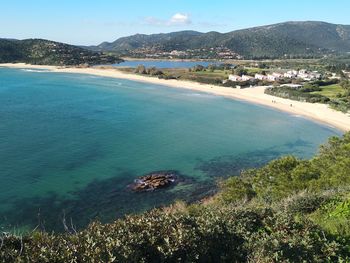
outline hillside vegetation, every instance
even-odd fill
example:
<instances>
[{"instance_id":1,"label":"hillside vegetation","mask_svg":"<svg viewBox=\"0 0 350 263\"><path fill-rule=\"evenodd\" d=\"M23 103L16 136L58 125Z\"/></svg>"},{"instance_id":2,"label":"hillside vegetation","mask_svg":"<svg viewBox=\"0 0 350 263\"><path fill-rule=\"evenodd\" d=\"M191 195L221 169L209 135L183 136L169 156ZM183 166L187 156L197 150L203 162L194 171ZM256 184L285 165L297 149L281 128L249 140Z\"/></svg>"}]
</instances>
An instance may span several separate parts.
<instances>
[{"instance_id":1,"label":"hillside vegetation","mask_svg":"<svg viewBox=\"0 0 350 263\"><path fill-rule=\"evenodd\" d=\"M37 231L22 237L7 234L3 234L0 245L0 257L3 262L220 262L350 262L350 197L349 193L350 179L350 132L340 138L331 138L327 144L321 147L319 153L310 160L302 160L289 156L273 161L261 168L244 171L241 175L231 177L220 184L221 190L217 195L203 203L189 205L179 202L168 208L153 210L144 214L127 216L110 224L101 224L95 221L85 230L78 232L68 226L65 234L53 234Z\"/></svg>"},{"instance_id":2,"label":"hillside vegetation","mask_svg":"<svg viewBox=\"0 0 350 263\"><path fill-rule=\"evenodd\" d=\"M39 39L15 40L0 39L0 63L19 63L19 62L31 64L48 65L75 65L86 64L90 65L97 64L105 64L116 63L121 61L118 57L104 54L100 52L91 51L75 46L52 41Z\"/></svg>"},{"instance_id":3,"label":"hillside vegetation","mask_svg":"<svg viewBox=\"0 0 350 263\"><path fill-rule=\"evenodd\" d=\"M111 43L105 42L97 46L89 47L90 49L104 51L111 51L126 55L137 56L153 54L160 54L163 52L170 52L174 50L188 52L183 57L190 58L194 56L204 58L216 58L220 57L219 53L230 51L240 57L248 59L299 57L321 57L326 54L332 54L345 53L350 51L350 26L346 25L339 25L322 22L306 21L308 22L288 22L265 26L233 31L228 33L222 33L214 32L202 33L194 31L185 31L163 34L146 35L142 34L121 38Z\"/></svg>"}]
</instances>

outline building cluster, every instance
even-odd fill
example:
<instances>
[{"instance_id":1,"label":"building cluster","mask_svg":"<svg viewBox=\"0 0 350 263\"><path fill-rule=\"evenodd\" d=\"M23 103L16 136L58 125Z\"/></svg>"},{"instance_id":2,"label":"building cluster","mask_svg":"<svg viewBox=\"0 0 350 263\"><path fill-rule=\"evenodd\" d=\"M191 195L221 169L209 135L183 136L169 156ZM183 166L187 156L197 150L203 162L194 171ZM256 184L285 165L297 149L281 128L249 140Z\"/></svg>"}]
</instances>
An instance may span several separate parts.
<instances>
[{"instance_id":1,"label":"building cluster","mask_svg":"<svg viewBox=\"0 0 350 263\"><path fill-rule=\"evenodd\" d=\"M342 70L343 74L348 78L350 78L350 71Z\"/></svg>"},{"instance_id":2,"label":"building cluster","mask_svg":"<svg viewBox=\"0 0 350 263\"><path fill-rule=\"evenodd\" d=\"M227 48L221 46L219 47L205 48L195 49L177 50L165 51L163 47L155 46L153 47L142 47L137 49L129 50L130 55L135 57L158 58L182 59L200 58L221 59L243 59L242 56Z\"/></svg>"},{"instance_id":3,"label":"building cluster","mask_svg":"<svg viewBox=\"0 0 350 263\"><path fill-rule=\"evenodd\" d=\"M316 71L299 70L299 71L295 70L291 70L284 73L275 72L264 75L265 74L257 74L256 73L254 77L248 75L244 75L240 76L231 74L228 79L235 82L242 82L256 80L266 81L270 82L274 82L283 79L301 79L306 81L310 81L319 79L321 78L321 74Z\"/></svg>"}]
</instances>

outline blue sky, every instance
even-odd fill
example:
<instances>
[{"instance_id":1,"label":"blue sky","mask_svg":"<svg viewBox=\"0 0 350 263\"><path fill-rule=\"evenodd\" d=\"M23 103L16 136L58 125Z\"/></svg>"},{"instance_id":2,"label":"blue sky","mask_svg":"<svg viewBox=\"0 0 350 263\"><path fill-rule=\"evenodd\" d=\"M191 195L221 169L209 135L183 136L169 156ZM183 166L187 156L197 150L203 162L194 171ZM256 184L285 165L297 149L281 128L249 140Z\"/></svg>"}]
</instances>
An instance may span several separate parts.
<instances>
[{"instance_id":1,"label":"blue sky","mask_svg":"<svg viewBox=\"0 0 350 263\"><path fill-rule=\"evenodd\" d=\"M224 0L93 0L1 0L0 9L0 37L21 39L28 38L42 38L74 44L88 45L98 44L104 41L113 41L120 37L138 33L146 34L184 30L195 30L203 32L212 31L226 32L238 29L287 21L315 20L343 24L350 24L350 0L282 0L250 0L246 1Z\"/></svg>"}]
</instances>

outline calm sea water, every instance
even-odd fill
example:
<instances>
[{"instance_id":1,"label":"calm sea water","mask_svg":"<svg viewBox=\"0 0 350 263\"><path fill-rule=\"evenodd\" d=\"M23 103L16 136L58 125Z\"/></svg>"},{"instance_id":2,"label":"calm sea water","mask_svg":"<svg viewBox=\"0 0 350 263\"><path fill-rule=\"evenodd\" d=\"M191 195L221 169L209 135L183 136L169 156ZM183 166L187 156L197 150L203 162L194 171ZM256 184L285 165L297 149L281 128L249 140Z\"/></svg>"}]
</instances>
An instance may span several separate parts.
<instances>
[{"instance_id":1,"label":"calm sea water","mask_svg":"<svg viewBox=\"0 0 350 263\"><path fill-rule=\"evenodd\" d=\"M219 64L221 63L210 61L182 61L162 60L157 60L153 61L147 60L135 60L131 61L127 61L117 64L113 66L120 67L136 67L139 65L143 65L148 68L148 67L165 68L189 68L193 67L197 65L201 65L205 67L206 67L212 64Z\"/></svg>"},{"instance_id":2,"label":"calm sea water","mask_svg":"<svg viewBox=\"0 0 350 263\"><path fill-rule=\"evenodd\" d=\"M108 222L127 213L139 212L154 207L168 204L177 199L192 201L212 192L219 177L237 174L241 169L260 165L281 155L294 154L300 157L310 157L329 136L341 134L337 130L294 116L262 107L207 94L143 83L84 75L0 68L0 229L30 230L37 226L49 230L63 230L62 219L64 214L68 222L72 221L78 228L87 225L93 218ZM137 177L156 170L178 170L183 181L173 188L145 193L133 193L126 187Z\"/></svg>"}]
</instances>

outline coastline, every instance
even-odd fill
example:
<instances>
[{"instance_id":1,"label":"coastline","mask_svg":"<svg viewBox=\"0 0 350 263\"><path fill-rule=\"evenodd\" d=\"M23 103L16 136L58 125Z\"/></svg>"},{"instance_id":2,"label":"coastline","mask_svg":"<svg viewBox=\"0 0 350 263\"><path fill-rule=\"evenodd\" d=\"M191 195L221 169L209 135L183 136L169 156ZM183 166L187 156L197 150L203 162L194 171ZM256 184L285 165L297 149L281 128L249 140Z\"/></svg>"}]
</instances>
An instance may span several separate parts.
<instances>
[{"instance_id":1,"label":"coastline","mask_svg":"<svg viewBox=\"0 0 350 263\"><path fill-rule=\"evenodd\" d=\"M295 115L299 115L336 128L342 131L350 131L350 115L332 109L325 104L301 102L272 96L264 93L265 87L258 87L242 89L237 89L194 82L181 80L169 80L159 79L155 77L144 76L123 72L117 69L110 68L96 67L83 68L75 67L45 66L47 65L30 65L22 63L8 63L4 64L0 64L0 67L27 69L44 69L60 73L72 73L85 74L122 79L155 84L162 85L170 87L187 89L202 92L208 93L233 99L243 100L251 103L263 105L269 107ZM271 103L274 99L275 103Z\"/></svg>"}]
</instances>

